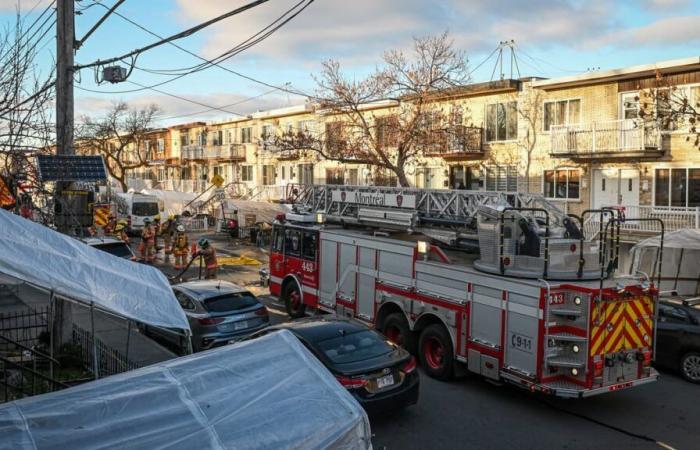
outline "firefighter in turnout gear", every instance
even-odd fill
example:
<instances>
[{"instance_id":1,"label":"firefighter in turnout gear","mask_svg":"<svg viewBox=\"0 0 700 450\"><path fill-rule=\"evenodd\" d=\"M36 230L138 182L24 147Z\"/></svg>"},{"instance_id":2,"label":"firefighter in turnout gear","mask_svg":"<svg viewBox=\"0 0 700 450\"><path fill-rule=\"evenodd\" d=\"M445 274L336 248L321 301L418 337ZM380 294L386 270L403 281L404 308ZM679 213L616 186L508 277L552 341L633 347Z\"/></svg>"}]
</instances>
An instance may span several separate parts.
<instances>
[{"instance_id":1,"label":"firefighter in turnout gear","mask_svg":"<svg viewBox=\"0 0 700 450\"><path fill-rule=\"evenodd\" d=\"M151 223L150 218L144 218L144 228L142 232L141 239L141 243L139 247L139 250L142 262L151 263L155 260L155 231Z\"/></svg>"},{"instance_id":2,"label":"firefighter in turnout gear","mask_svg":"<svg viewBox=\"0 0 700 450\"><path fill-rule=\"evenodd\" d=\"M164 248L165 262L169 261L169 257L172 252L172 240L175 233L176 224L175 223L175 216L171 214L167 216L167 220L160 225L160 233L163 238L164 242Z\"/></svg>"},{"instance_id":3,"label":"firefighter in turnout gear","mask_svg":"<svg viewBox=\"0 0 700 450\"><path fill-rule=\"evenodd\" d=\"M218 266L215 248L211 245L207 239L202 238L198 242L198 246L199 248L195 256L202 256L204 260L205 270L205 279L217 279Z\"/></svg>"},{"instance_id":4,"label":"firefighter in turnout gear","mask_svg":"<svg viewBox=\"0 0 700 450\"><path fill-rule=\"evenodd\" d=\"M114 228L113 235L117 238L121 240L129 246L130 241L126 231L127 222L123 220L119 220L116 224Z\"/></svg>"},{"instance_id":5,"label":"firefighter in turnout gear","mask_svg":"<svg viewBox=\"0 0 700 450\"><path fill-rule=\"evenodd\" d=\"M177 225L177 231L174 238L172 252L174 255L174 269L181 269L184 267L187 256L189 253L189 241L183 225Z\"/></svg>"},{"instance_id":6,"label":"firefighter in turnout gear","mask_svg":"<svg viewBox=\"0 0 700 450\"><path fill-rule=\"evenodd\" d=\"M105 235L106 234L110 234L116 232L117 222L116 218L113 213L109 213L108 219L107 223L103 227Z\"/></svg>"},{"instance_id":7,"label":"firefighter in turnout gear","mask_svg":"<svg viewBox=\"0 0 700 450\"><path fill-rule=\"evenodd\" d=\"M158 214L153 218L153 222L152 226L154 235L154 255L156 255L159 251L158 241L161 234L161 218L160 214Z\"/></svg>"}]
</instances>

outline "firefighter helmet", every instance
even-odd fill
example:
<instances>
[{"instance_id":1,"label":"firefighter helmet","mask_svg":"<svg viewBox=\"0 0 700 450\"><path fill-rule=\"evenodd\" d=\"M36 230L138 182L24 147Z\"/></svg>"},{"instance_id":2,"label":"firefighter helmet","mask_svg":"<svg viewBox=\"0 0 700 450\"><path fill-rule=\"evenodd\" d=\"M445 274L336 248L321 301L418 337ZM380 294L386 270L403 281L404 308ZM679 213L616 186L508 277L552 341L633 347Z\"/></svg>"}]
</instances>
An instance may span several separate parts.
<instances>
[{"instance_id":1,"label":"firefighter helmet","mask_svg":"<svg viewBox=\"0 0 700 450\"><path fill-rule=\"evenodd\" d=\"M158 221L158 223L161 219L160 214L156 214L158 215L155 215L153 219L154 221Z\"/></svg>"},{"instance_id":2,"label":"firefighter helmet","mask_svg":"<svg viewBox=\"0 0 700 450\"><path fill-rule=\"evenodd\" d=\"M175 215L173 214L169 214L167 220L170 221L174 220L175 219Z\"/></svg>"},{"instance_id":3,"label":"firefighter helmet","mask_svg":"<svg viewBox=\"0 0 700 450\"><path fill-rule=\"evenodd\" d=\"M198 240L198 246L202 248L206 248L209 247L209 242L207 239L203 238L202 238Z\"/></svg>"},{"instance_id":4,"label":"firefighter helmet","mask_svg":"<svg viewBox=\"0 0 700 450\"><path fill-rule=\"evenodd\" d=\"M182 225L178 225L176 229L179 232L183 232L185 231L185 227Z\"/></svg>"}]
</instances>

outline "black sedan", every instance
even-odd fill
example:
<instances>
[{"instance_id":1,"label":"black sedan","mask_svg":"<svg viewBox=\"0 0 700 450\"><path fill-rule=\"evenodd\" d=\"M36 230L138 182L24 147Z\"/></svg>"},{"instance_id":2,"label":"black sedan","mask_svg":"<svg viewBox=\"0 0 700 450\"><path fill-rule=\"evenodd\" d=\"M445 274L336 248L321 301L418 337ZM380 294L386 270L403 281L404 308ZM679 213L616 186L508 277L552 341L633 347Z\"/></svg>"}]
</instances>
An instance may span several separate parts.
<instances>
[{"instance_id":1,"label":"black sedan","mask_svg":"<svg viewBox=\"0 0 700 450\"><path fill-rule=\"evenodd\" d=\"M682 376L687 380L694 383L700 383L700 298L688 300L674 299L661 300L659 304L659 318L657 329L656 366L657 365L679 370Z\"/></svg>"},{"instance_id":2,"label":"black sedan","mask_svg":"<svg viewBox=\"0 0 700 450\"><path fill-rule=\"evenodd\" d=\"M333 316L327 316L320 318L308 318L275 325L253 335L255 337L277 330L286 329L293 333L329 370L344 387L350 392L369 414L373 414L395 410L417 403L419 396L419 377L416 367L416 361L407 351L386 340L384 336L355 320Z\"/></svg>"}]
</instances>

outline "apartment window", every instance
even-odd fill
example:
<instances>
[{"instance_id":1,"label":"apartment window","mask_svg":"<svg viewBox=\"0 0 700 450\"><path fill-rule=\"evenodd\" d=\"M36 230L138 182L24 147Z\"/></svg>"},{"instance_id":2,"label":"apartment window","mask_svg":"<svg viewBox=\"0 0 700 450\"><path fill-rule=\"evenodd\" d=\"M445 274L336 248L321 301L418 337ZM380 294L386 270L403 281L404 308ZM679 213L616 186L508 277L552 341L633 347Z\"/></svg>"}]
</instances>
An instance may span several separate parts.
<instances>
[{"instance_id":1,"label":"apartment window","mask_svg":"<svg viewBox=\"0 0 700 450\"><path fill-rule=\"evenodd\" d=\"M223 145L223 130L219 130L214 133L213 144L213 145L217 146L219 145Z\"/></svg>"},{"instance_id":2,"label":"apartment window","mask_svg":"<svg viewBox=\"0 0 700 450\"><path fill-rule=\"evenodd\" d=\"M189 140L190 142L189 135L189 131L187 130L182 130L180 134L180 140L181 146L185 146L189 145Z\"/></svg>"},{"instance_id":3,"label":"apartment window","mask_svg":"<svg viewBox=\"0 0 700 450\"><path fill-rule=\"evenodd\" d=\"M159 168L157 172L157 177L158 181L161 181L166 180L166 170L163 168Z\"/></svg>"},{"instance_id":4,"label":"apartment window","mask_svg":"<svg viewBox=\"0 0 700 450\"><path fill-rule=\"evenodd\" d=\"M621 98L622 106L621 104L622 116L623 119L635 119L639 118L639 94L636 92L632 93L628 93L622 94Z\"/></svg>"},{"instance_id":5,"label":"apartment window","mask_svg":"<svg viewBox=\"0 0 700 450\"><path fill-rule=\"evenodd\" d=\"M543 122L544 126L544 131L549 131L552 126L565 125L576 125L580 124L581 117L580 113L581 103L580 99L569 99L571 100L549 101L544 103L544 118Z\"/></svg>"},{"instance_id":6,"label":"apartment window","mask_svg":"<svg viewBox=\"0 0 700 450\"><path fill-rule=\"evenodd\" d=\"M299 183L305 185L314 185L314 176L313 178L314 170L314 164L298 164L298 173Z\"/></svg>"},{"instance_id":7,"label":"apartment window","mask_svg":"<svg viewBox=\"0 0 700 450\"><path fill-rule=\"evenodd\" d=\"M207 138L207 134L206 131L203 131L198 134L198 144L202 146L206 145Z\"/></svg>"},{"instance_id":8,"label":"apartment window","mask_svg":"<svg viewBox=\"0 0 700 450\"><path fill-rule=\"evenodd\" d=\"M580 169L558 169L556 170L544 170L544 191L545 197L553 199L580 199Z\"/></svg>"},{"instance_id":9,"label":"apartment window","mask_svg":"<svg viewBox=\"0 0 700 450\"><path fill-rule=\"evenodd\" d=\"M344 185L344 170L341 168L326 168L326 184L333 185Z\"/></svg>"},{"instance_id":10,"label":"apartment window","mask_svg":"<svg viewBox=\"0 0 700 450\"><path fill-rule=\"evenodd\" d=\"M468 190L480 190L484 188L484 183L480 169L478 167L458 165L450 166L450 179L449 181L451 189Z\"/></svg>"},{"instance_id":11,"label":"apartment window","mask_svg":"<svg viewBox=\"0 0 700 450\"><path fill-rule=\"evenodd\" d=\"M308 135L312 136L315 134L316 126L316 122L312 120L307 120L305 121L301 121L299 124L299 130L305 134Z\"/></svg>"},{"instance_id":12,"label":"apartment window","mask_svg":"<svg viewBox=\"0 0 700 450\"><path fill-rule=\"evenodd\" d=\"M251 143L252 141L252 127L241 128L241 142L244 143Z\"/></svg>"},{"instance_id":13,"label":"apartment window","mask_svg":"<svg viewBox=\"0 0 700 450\"><path fill-rule=\"evenodd\" d=\"M491 191L498 191L517 192L517 167L513 165L509 165L507 166L492 166L486 167L486 177L485 175L486 183L486 190Z\"/></svg>"},{"instance_id":14,"label":"apartment window","mask_svg":"<svg viewBox=\"0 0 700 450\"><path fill-rule=\"evenodd\" d=\"M282 166L281 169L281 178L283 181L286 177L286 166Z\"/></svg>"},{"instance_id":15,"label":"apartment window","mask_svg":"<svg viewBox=\"0 0 700 450\"><path fill-rule=\"evenodd\" d=\"M513 140L517 138L517 102L498 103L487 105L487 110L486 123L487 121L486 137L487 141L500 141Z\"/></svg>"},{"instance_id":16,"label":"apartment window","mask_svg":"<svg viewBox=\"0 0 700 450\"><path fill-rule=\"evenodd\" d=\"M264 141L268 141L272 140L273 136L273 129L271 125L263 125L261 129L261 139Z\"/></svg>"},{"instance_id":17,"label":"apartment window","mask_svg":"<svg viewBox=\"0 0 700 450\"><path fill-rule=\"evenodd\" d=\"M253 166L251 165L244 165L240 167L241 171L241 180L245 182L252 182L253 180Z\"/></svg>"},{"instance_id":18,"label":"apartment window","mask_svg":"<svg viewBox=\"0 0 700 450\"><path fill-rule=\"evenodd\" d=\"M157 139L157 150L159 153L163 153L165 149L165 143L164 139L160 138L161 139Z\"/></svg>"},{"instance_id":19,"label":"apartment window","mask_svg":"<svg viewBox=\"0 0 700 450\"><path fill-rule=\"evenodd\" d=\"M700 168L673 168L671 169L656 169L654 183L654 200L655 206L690 207L700 207Z\"/></svg>"},{"instance_id":20,"label":"apartment window","mask_svg":"<svg viewBox=\"0 0 700 450\"><path fill-rule=\"evenodd\" d=\"M262 185L271 185L275 184L275 166L273 165L263 165L262 167L263 181Z\"/></svg>"},{"instance_id":21,"label":"apartment window","mask_svg":"<svg viewBox=\"0 0 700 450\"><path fill-rule=\"evenodd\" d=\"M236 142L237 133L237 129L230 129L228 132L228 143L232 144Z\"/></svg>"}]
</instances>

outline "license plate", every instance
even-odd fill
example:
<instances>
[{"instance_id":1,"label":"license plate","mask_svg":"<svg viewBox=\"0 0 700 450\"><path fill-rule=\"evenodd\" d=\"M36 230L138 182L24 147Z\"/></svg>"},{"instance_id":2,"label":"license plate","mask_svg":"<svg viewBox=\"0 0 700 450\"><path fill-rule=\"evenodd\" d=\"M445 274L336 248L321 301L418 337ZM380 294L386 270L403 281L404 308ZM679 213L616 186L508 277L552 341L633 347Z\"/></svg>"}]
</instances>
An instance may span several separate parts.
<instances>
[{"instance_id":1,"label":"license plate","mask_svg":"<svg viewBox=\"0 0 700 450\"><path fill-rule=\"evenodd\" d=\"M379 389L381 389L385 387L390 386L394 384L394 378L392 374L391 374L384 376L377 379L377 385Z\"/></svg>"},{"instance_id":2,"label":"license plate","mask_svg":"<svg viewBox=\"0 0 700 450\"><path fill-rule=\"evenodd\" d=\"M234 325L234 330L239 330L243 329L248 328L248 322L246 321L241 321L239 322L235 322Z\"/></svg>"}]
</instances>

